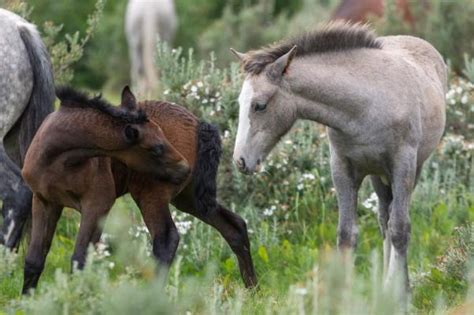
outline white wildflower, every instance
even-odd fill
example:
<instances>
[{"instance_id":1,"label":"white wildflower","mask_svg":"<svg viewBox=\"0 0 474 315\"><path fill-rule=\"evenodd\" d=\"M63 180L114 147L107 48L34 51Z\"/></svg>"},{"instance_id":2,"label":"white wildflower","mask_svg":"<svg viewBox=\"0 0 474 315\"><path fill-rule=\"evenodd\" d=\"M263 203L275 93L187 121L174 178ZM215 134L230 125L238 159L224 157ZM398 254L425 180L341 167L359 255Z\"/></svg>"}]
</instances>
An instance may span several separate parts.
<instances>
[{"instance_id":1,"label":"white wildflower","mask_svg":"<svg viewBox=\"0 0 474 315\"><path fill-rule=\"evenodd\" d=\"M185 235L190 230L192 225L192 221L180 221L175 223L179 233Z\"/></svg>"},{"instance_id":2,"label":"white wildflower","mask_svg":"<svg viewBox=\"0 0 474 315\"><path fill-rule=\"evenodd\" d=\"M378 198L376 194L377 193L372 193L369 198L366 199L362 204L364 207L371 210L375 213L377 213L378 209Z\"/></svg>"},{"instance_id":3,"label":"white wildflower","mask_svg":"<svg viewBox=\"0 0 474 315\"><path fill-rule=\"evenodd\" d=\"M274 205L273 204L270 208L266 208L263 212L263 215L268 217L273 215L276 210L276 206Z\"/></svg>"},{"instance_id":4,"label":"white wildflower","mask_svg":"<svg viewBox=\"0 0 474 315\"><path fill-rule=\"evenodd\" d=\"M308 292L308 290L307 289L303 287L298 287L300 288L295 288L294 290L295 294L303 296L307 294Z\"/></svg>"}]
</instances>

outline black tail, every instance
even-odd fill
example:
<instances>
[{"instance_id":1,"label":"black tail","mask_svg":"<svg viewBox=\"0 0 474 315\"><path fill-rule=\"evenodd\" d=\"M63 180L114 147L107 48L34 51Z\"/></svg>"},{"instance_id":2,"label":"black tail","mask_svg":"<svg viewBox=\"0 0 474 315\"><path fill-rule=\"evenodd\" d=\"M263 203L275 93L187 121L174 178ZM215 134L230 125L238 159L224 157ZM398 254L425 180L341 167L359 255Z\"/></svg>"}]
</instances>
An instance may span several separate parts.
<instances>
[{"instance_id":1,"label":"black tail","mask_svg":"<svg viewBox=\"0 0 474 315\"><path fill-rule=\"evenodd\" d=\"M214 126L205 122L200 122L198 128L198 150L197 159L193 179L195 207L200 213L208 213L216 210L217 206L216 195L217 195L216 178L222 150L221 149L221 142L218 129Z\"/></svg>"},{"instance_id":2,"label":"black tail","mask_svg":"<svg viewBox=\"0 0 474 315\"><path fill-rule=\"evenodd\" d=\"M47 115L53 111L53 105L55 98L55 92L52 65L47 50L38 33L28 26L19 26L19 32L27 51L32 69L33 75L33 86L29 102L22 115L5 138L5 147L9 155L18 165L22 165L24 159L29 146L36 132Z\"/></svg>"}]
</instances>

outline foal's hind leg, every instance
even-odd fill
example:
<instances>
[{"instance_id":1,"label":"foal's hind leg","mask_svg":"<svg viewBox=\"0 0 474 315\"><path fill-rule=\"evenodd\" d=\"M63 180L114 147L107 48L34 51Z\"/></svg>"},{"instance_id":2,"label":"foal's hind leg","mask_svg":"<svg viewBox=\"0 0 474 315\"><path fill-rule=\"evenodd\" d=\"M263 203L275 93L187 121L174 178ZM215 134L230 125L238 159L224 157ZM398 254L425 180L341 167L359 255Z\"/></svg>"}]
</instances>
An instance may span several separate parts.
<instances>
[{"instance_id":1,"label":"foal's hind leg","mask_svg":"<svg viewBox=\"0 0 474 315\"><path fill-rule=\"evenodd\" d=\"M390 205L393 199L392 195L392 191L390 185L383 183L379 176L371 176L372 185L377 195L379 200L378 215L378 219L382 235L384 239L384 275L387 274L390 255L391 245L391 240L388 234L388 224L390 212Z\"/></svg>"},{"instance_id":2,"label":"foal's hind leg","mask_svg":"<svg viewBox=\"0 0 474 315\"><path fill-rule=\"evenodd\" d=\"M24 272L24 282L22 292L24 294L28 293L29 289L36 287L40 276L44 268L46 257L49 251L56 227L58 221L62 212L62 207L57 205L50 204L40 199L38 196L34 195L33 199L32 216L32 232L31 239L25 261Z\"/></svg>"},{"instance_id":3,"label":"foal's hind leg","mask_svg":"<svg viewBox=\"0 0 474 315\"><path fill-rule=\"evenodd\" d=\"M221 205L219 203L214 211L206 212L199 212L195 207L190 193L186 194L182 193L174 202L177 208L194 216L217 229L229 245L236 256L237 256L240 272L246 287L253 287L257 285L257 280L252 260L250 249L250 244L245 221L237 214L230 211Z\"/></svg>"}]
</instances>

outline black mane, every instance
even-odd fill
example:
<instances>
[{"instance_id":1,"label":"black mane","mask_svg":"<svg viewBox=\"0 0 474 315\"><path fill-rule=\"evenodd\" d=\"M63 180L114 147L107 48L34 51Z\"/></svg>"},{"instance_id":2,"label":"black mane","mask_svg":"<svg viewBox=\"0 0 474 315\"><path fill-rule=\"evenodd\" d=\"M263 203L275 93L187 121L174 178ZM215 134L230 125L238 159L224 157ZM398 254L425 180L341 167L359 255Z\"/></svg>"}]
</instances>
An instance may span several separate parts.
<instances>
[{"instance_id":1,"label":"black mane","mask_svg":"<svg viewBox=\"0 0 474 315\"><path fill-rule=\"evenodd\" d=\"M305 33L297 37L257 50L249 52L243 61L243 68L245 72L253 75L257 75L261 73L267 65L273 62L286 53L296 44L296 57L299 57L312 54L348 50L362 48L382 49L381 43L367 25L334 22L328 24L321 29L314 31Z\"/></svg>"},{"instance_id":2,"label":"black mane","mask_svg":"<svg viewBox=\"0 0 474 315\"><path fill-rule=\"evenodd\" d=\"M73 108L92 109L99 111L109 116L127 123L134 124L142 124L148 121L146 113L141 109L134 111L128 111L120 107L113 106L105 100L100 95L90 98L86 93L78 91L70 87L60 87L56 89L56 94L61 102L61 107Z\"/></svg>"}]
</instances>

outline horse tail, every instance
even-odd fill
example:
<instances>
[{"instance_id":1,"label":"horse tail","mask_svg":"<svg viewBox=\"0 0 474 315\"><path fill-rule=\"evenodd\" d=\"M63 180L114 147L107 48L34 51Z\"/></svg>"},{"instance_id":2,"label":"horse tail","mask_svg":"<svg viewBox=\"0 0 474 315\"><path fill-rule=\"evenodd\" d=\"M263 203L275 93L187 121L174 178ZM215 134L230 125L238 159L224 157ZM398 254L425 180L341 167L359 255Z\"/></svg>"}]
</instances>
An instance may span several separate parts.
<instances>
[{"instance_id":1,"label":"horse tail","mask_svg":"<svg viewBox=\"0 0 474 315\"><path fill-rule=\"evenodd\" d=\"M33 74L33 86L30 98L28 104L19 120L20 124L19 129L19 150L21 161L23 161L29 146L36 132L47 115L53 111L53 106L55 98L55 91L53 73L52 67L48 52L38 32L31 24L18 25L19 32L28 54Z\"/></svg>"},{"instance_id":2,"label":"horse tail","mask_svg":"<svg viewBox=\"0 0 474 315\"><path fill-rule=\"evenodd\" d=\"M218 206L217 201L217 189L216 180L218 168L222 151L221 146L221 142L218 130L215 126L201 121L198 126L198 130L197 134L198 138L198 148L197 159L193 177L194 196L195 208L199 213L207 214L216 210Z\"/></svg>"}]
</instances>

